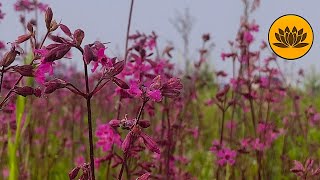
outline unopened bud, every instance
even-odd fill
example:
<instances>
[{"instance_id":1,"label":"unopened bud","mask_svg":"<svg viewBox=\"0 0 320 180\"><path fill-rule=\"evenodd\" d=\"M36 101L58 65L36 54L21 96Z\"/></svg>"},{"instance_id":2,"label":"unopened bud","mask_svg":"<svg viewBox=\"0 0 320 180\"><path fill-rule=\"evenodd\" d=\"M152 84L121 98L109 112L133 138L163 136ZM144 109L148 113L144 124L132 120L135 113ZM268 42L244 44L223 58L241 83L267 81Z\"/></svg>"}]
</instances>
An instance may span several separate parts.
<instances>
[{"instance_id":1,"label":"unopened bud","mask_svg":"<svg viewBox=\"0 0 320 180\"><path fill-rule=\"evenodd\" d=\"M59 25L59 26L62 31L68 36L71 37L72 35L71 31L70 30L66 25L62 24Z\"/></svg>"},{"instance_id":2,"label":"unopened bud","mask_svg":"<svg viewBox=\"0 0 320 180\"><path fill-rule=\"evenodd\" d=\"M36 88L35 90L34 88L34 93L33 94L37 97L41 97L41 95L42 93L40 88Z\"/></svg>"},{"instance_id":3,"label":"unopened bud","mask_svg":"<svg viewBox=\"0 0 320 180\"><path fill-rule=\"evenodd\" d=\"M169 98L176 98L180 95L180 91L175 89L162 89L161 91L161 95Z\"/></svg>"},{"instance_id":4,"label":"unopened bud","mask_svg":"<svg viewBox=\"0 0 320 180\"><path fill-rule=\"evenodd\" d=\"M147 172L148 173L146 173L141 176L136 179L138 180L149 180L149 178L151 175L151 174Z\"/></svg>"},{"instance_id":5,"label":"unopened bud","mask_svg":"<svg viewBox=\"0 0 320 180\"><path fill-rule=\"evenodd\" d=\"M6 53L5 54L3 58L0 63L0 67L1 66L7 67L13 63L18 53L19 55L20 53L18 51L17 52L13 46L10 51Z\"/></svg>"},{"instance_id":6,"label":"unopened bud","mask_svg":"<svg viewBox=\"0 0 320 180\"><path fill-rule=\"evenodd\" d=\"M34 29L33 30L33 26L31 22L28 22L27 27L28 31L31 33L33 33Z\"/></svg>"},{"instance_id":7,"label":"unopened bud","mask_svg":"<svg viewBox=\"0 0 320 180\"><path fill-rule=\"evenodd\" d=\"M125 152L127 152L129 149L131 143L133 143L134 136L132 131L130 131L126 136L121 146L122 150Z\"/></svg>"},{"instance_id":8,"label":"unopened bud","mask_svg":"<svg viewBox=\"0 0 320 180\"><path fill-rule=\"evenodd\" d=\"M45 59L44 57L45 62L52 62L56 60L58 60L62 58L68 53L71 48L69 45L61 44L63 45L60 45L52 49L46 54Z\"/></svg>"},{"instance_id":9,"label":"unopened bud","mask_svg":"<svg viewBox=\"0 0 320 180\"><path fill-rule=\"evenodd\" d=\"M160 149L158 147L157 143L148 135L143 132L141 132L140 135L144 141L145 146L151 151L156 153L160 154Z\"/></svg>"},{"instance_id":10,"label":"unopened bud","mask_svg":"<svg viewBox=\"0 0 320 180\"><path fill-rule=\"evenodd\" d=\"M16 87L14 88L14 92L19 95L24 96L24 97L29 96L34 94L34 90L33 88L28 86L23 86L25 87Z\"/></svg>"},{"instance_id":11,"label":"unopened bud","mask_svg":"<svg viewBox=\"0 0 320 180\"><path fill-rule=\"evenodd\" d=\"M16 71L17 72L23 76L33 77L34 75L33 66L31 65L23 65L21 66L17 66L13 68L15 72Z\"/></svg>"},{"instance_id":12,"label":"unopened bud","mask_svg":"<svg viewBox=\"0 0 320 180\"><path fill-rule=\"evenodd\" d=\"M65 88L67 85L68 84L64 81L59 79L55 79L55 80L50 81L44 84L45 88L44 93L48 94L52 93L58 89Z\"/></svg>"},{"instance_id":13,"label":"unopened bud","mask_svg":"<svg viewBox=\"0 0 320 180\"><path fill-rule=\"evenodd\" d=\"M120 120L112 119L114 120L111 120L109 121L109 125L114 128L120 127Z\"/></svg>"},{"instance_id":14,"label":"unopened bud","mask_svg":"<svg viewBox=\"0 0 320 180\"><path fill-rule=\"evenodd\" d=\"M180 79L178 78L171 78L164 84L163 88L166 89L175 89L180 90L184 87L183 86Z\"/></svg>"},{"instance_id":15,"label":"unopened bud","mask_svg":"<svg viewBox=\"0 0 320 180\"><path fill-rule=\"evenodd\" d=\"M129 89L129 85L128 85L123 81L115 77L112 79L114 83L118 85L120 88L125 89Z\"/></svg>"},{"instance_id":16,"label":"unopened bud","mask_svg":"<svg viewBox=\"0 0 320 180\"><path fill-rule=\"evenodd\" d=\"M70 173L69 171L69 179L72 180L76 178L80 170L80 167L75 167L77 168L72 169Z\"/></svg>"},{"instance_id":17,"label":"unopened bud","mask_svg":"<svg viewBox=\"0 0 320 180\"><path fill-rule=\"evenodd\" d=\"M83 30L79 29L77 29L76 31L75 29L74 36L74 40L77 46L80 46L83 40L85 35Z\"/></svg>"},{"instance_id":18,"label":"unopened bud","mask_svg":"<svg viewBox=\"0 0 320 180\"><path fill-rule=\"evenodd\" d=\"M85 45L84 48L83 58L86 63L87 64L88 64L95 59L93 52L90 46L89 45Z\"/></svg>"},{"instance_id":19,"label":"unopened bud","mask_svg":"<svg viewBox=\"0 0 320 180\"><path fill-rule=\"evenodd\" d=\"M111 76L115 76L122 72L122 71L124 68L124 61L119 61L121 62L117 62L114 66L113 69L110 73Z\"/></svg>"},{"instance_id":20,"label":"unopened bud","mask_svg":"<svg viewBox=\"0 0 320 180\"><path fill-rule=\"evenodd\" d=\"M30 39L32 35L33 34L25 34L20 36L19 36L17 40L15 42L18 44L20 44Z\"/></svg>"},{"instance_id":21,"label":"unopened bud","mask_svg":"<svg viewBox=\"0 0 320 180\"><path fill-rule=\"evenodd\" d=\"M210 40L210 34L208 32L207 34L203 34L202 38L204 42L206 42Z\"/></svg>"},{"instance_id":22,"label":"unopened bud","mask_svg":"<svg viewBox=\"0 0 320 180\"><path fill-rule=\"evenodd\" d=\"M53 13L51 8L49 7L48 7L45 13L45 20L46 26L48 30L51 30L51 24L53 17Z\"/></svg>"},{"instance_id":23,"label":"unopened bud","mask_svg":"<svg viewBox=\"0 0 320 180\"><path fill-rule=\"evenodd\" d=\"M54 19L51 23L50 28L50 32L55 31L59 26L55 20Z\"/></svg>"},{"instance_id":24,"label":"unopened bud","mask_svg":"<svg viewBox=\"0 0 320 180\"><path fill-rule=\"evenodd\" d=\"M137 123L143 128L147 128L151 125L150 121L146 120L141 120Z\"/></svg>"}]
</instances>

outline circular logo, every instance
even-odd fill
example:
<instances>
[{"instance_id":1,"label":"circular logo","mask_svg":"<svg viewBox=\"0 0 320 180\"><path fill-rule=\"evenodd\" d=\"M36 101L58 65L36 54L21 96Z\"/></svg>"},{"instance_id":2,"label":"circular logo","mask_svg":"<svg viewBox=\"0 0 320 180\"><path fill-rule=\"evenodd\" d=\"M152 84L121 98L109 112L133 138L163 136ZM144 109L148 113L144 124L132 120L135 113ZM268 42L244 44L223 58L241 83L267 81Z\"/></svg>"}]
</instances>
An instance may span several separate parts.
<instances>
[{"instance_id":1,"label":"circular logo","mask_svg":"<svg viewBox=\"0 0 320 180\"><path fill-rule=\"evenodd\" d=\"M293 14L289 14L280 17L274 21L270 28L268 37L270 46L274 53L280 57L289 60L294 60L300 58L306 54L310 50L313 43L314 36L312 28L310 24L305 19L300 16Z\"/></svg>"}]
</instances>

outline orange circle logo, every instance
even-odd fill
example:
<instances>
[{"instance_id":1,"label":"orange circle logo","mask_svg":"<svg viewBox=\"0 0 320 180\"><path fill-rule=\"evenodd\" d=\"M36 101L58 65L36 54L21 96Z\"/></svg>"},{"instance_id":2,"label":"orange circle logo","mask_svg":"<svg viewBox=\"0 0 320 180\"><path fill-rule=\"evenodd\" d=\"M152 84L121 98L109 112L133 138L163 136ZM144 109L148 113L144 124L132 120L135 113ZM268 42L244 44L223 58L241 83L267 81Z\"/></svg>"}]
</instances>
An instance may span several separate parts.
<instances>
[{"instance_id":1,"label":"orange circle logo","mask_svg":"<svg viewBox=\"0 0 320 180\"><path fill-rule=\"evenodd\" d=\"M270 28L268 37L270 46L274 53L280 57L289 60L294 60L300 58L309 52L312 46L314 37L312 28L308 21L300 16L292 14L288 14L280 17L274 21Z\"/></svg>"}]
</instances>

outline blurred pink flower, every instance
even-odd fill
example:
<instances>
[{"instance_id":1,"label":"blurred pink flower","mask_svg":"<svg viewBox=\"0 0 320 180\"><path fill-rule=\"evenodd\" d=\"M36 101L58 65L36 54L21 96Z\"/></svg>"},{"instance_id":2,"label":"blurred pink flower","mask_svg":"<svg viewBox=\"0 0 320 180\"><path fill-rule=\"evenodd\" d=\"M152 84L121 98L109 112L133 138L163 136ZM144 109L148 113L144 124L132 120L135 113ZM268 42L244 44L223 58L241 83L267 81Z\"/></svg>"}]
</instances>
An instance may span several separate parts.
<instances>
[{"instance_id":1,"label":"blurred pink flower","mask_svg":"<svg viewBox=\"0 0 320 180\"><path fill-rule=\"evenodd\" d=\"M253 42L254 38L252 34L250 33L252 32L247 31L245 33L244 31L243 37L244 41L248 43L249 44Z\"/></svg>"},{"instance_id":2,"label":"blurred pink flower","mask_svg":"<svg viewBox=\"0 0 320 180\"><path fill-rule=\"evenodd\" d=\"M147 92L147 96L151 99L156 102L160 102L162 99L161 91L157 89L153 90L148 90Z\"/></svg>"},{"instance_id":3,"label":"blurred pink flower","mask_svg":"<svg viewBox=\"0 0 320 180\"><path fill-rule=\"evenodd\" d=\"M134 81L131 81L129 87L130 87L128 91L129 94L135 97L140 97L142 95L142 91L139 89L139 85L138 82Z\"/></svg>"},{"instance_id":4,"label":"blurred pink flower","mask_svg":"<svg viewBox=\"0 0 320 180\"><path fill-rule=\"evenodd\" d=\"M225 166L227 164L234 165L236 156L237 155L236 151L232 150L228 148L224 148L220 149L216 155L218 159L217 162L219 166Z\"/></svg>"},{"instance_id":5,"label":"blurred pink flower","mask_svg":"<svg viewBox=\"0 0 320 180\"><path fill-rule=\"evenodd\" d=\"M83 165L85 162L85 158L84 157L80 155L81 156L76 157L75 162L76 165L79 166Z\"/></svg>"},{"instance_id":6,"label":"blurred pink flower","mask_svg":"<svg viewBox=\"0 0 320 180\"><path fill-rule=\"evenodd\" d=\"M111 148L113 144L115 144L119 146L121 146L122 143L120 135L107 123L108 124L105 124L99 125L96 131L96 135L98 139L97 145L98 147L102 147L103 151L109 151Z\"/></svg>"}]
</instances>

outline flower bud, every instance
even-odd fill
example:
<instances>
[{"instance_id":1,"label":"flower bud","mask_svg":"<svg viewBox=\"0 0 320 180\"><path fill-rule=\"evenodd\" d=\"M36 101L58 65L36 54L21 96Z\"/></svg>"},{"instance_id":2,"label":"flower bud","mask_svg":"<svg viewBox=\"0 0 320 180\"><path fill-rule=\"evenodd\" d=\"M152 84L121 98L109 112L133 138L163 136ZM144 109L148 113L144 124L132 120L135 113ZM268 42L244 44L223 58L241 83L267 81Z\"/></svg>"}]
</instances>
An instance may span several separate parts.
<instances>
[{"instance_id":1,"label":"flower bud","mask_svg":"<svg viewBox=\"0 0 320 180\"><path fill-rule=\"evenodd\" d=\"M130 131L126 136L123 142L122 143L121 147L124 152L127 152L129 149L131 143L133 143L134 136L132 131Z\"/></svg>"},{"instance_id":2,"label":"flower bud","mask_svg":"<svg viewBox=\"0 0 320 180\"><path fill-rule=\"evenodd\" d=\"M70 30L66 25L60 24L59 26L62 31L68 36L71 37L72 35L71 31Z\"/></svg>"},{"instance_id":3,"label":"flower bud","mask_svg":"<svg viewBox=\"0 0 320 180\"><path fill-rule=\"evenodd\" d=\"M54 20L52 21L50 27L51 25L50 32L51 32L55 31L59 26L57 22Z\"/></svg>"},{"instance_id":4,"label":"flower bud","mask_svg":"<svg viewBox=\"0 0 320 180\"><path fill-rule=\"evenodd\" d=\"M146 120L141 120L137 123L143 128L147 128L151 125L150 121Z\"/></svg>"},{"instance_id":5,"label":"flower bud","mask_svg":"<svg viewBox=\"0 0 320 180\"><path fill-rule=\"evenodd\" d=\"M111 120L109 121L109 125L114 128L120 127L120 120L112 119L114 120Z\"/></svg>"},{"instance_id":6,"label":"flower bud","mask_svg":"<svg viewBox=\"0 0 320 180\"><path fill-rule=\"evenodd\" d=\"M82 40L83 40L85 35L83 30L79 29L77 29L76 31L75 29L74 36L74 41L76 44L76 46L80 46L82 42Z\"/></svg>"},{"instance_id":7,"label":"flower bud","mask_svg":"<svg viewBox=\"0 0 320 180\"><path fill-rule=\"evenodd\" d=\"M140 135L144 141L145 146L151 151L156 153L160 154L160 149L158 147L157 143L148 135L143 132L141 132Z\"/></svg>"},{"instance_id":8,"label":"flower bud","mask_svg":"<svg viewBox=\"0 0 320 180\"><path fill-rule=\"evenodd\" d=\"M155 89L160 89L161 87L161 76L160 75L156 76L153 80L153 82L150 86L150 89L154 90Z\"/></svg>"},{"instance_id":9,"label":"flower bud","mask_svg":"<svg viewBox=\"0 0 320 180\"><path fill-rule=\"evenodd\" d=\"M128 85L123 81L115 77L111 80L116 84L121 88L124 89L129 89L129 85Z\"/></svg>"},{"instance_id":10,"label":"flower bud","mask_svg":"<svg viewBox=\"0 0 320 180\"><path fill-rule=\"evenodd\" d=\"M222 96L223 98L228 92L230 88L230 85L226 84L228 85L225 85L223 89L219 91L216 95L217 100L221 102L223 101L223 100Z\"/></svg>"},{"instance_id":11,"label":"flower bud","mask_svg":"<svg viewBox=\"0 0 320 180\"><path fill-rule=\"evenodd\" d=\"M91 48L89 45L85 45L84 48L83 58L86 63L87 64L88 64L95 59L95 57Z\"/></svg>"},{"instance_id":12,"label":"flower bud","mask_svg":"<svg viewBox=\"0 0 320 180\"><path fill-rule=\"evenodd\" d=\"M33 77L34 75L33 66L31 65L23 65L21 66L17 66L13 68L15 72L16 71L17 72L23 76Z\"/></svg>"},{"instance_id":13,"label":"flower bud","mask_svg":"<svg viewBox=\"0 0 320 180\"><path fill-rule=\"evenodd\" d=\"M63 44L67 41L65 38L58 36L53 35L49 35L49 37L52 41Z\"/></svg>"},{"instance_id":14,"label":"flower bud","mask_svg":"<svg viewBox=\"0 0 320 180\"><path fill-rule=\"evenodd\" d=\"M49 7L48 7L45 13L45 20L46 26L48 30L51 30L51 24L53 16L53 13L51 8Z\"/></svg>"},{"instance_id":15,"label":"flower bud","mask_svg":"<svg viewBox=\"0 0 320 180\"><path fill-rule=\"evenodd\" d=\"M170 78L163 86L164 89L172 89L181 90L183 87L182 83L181 85L181 80L178 78Z\"/></svg>"},{"instance_id":16,"label":"flower bud","mask_svg":"<svg viewBox=\"0 0 320 180\"><path fill-rule=\"evenodd\" d=\"M29 96L34 94L34 90L33 88L28 86L23 86L25 87L16 87L14 88L14 92L19 95L24 96L24 97Z\"/></svg>"},{"instance_id":17,"label":"flower bud","mask_svg":"<svg viewBox=\"0 0 320 180\"><path fill-rule=\"evenodd\" d=\"M30 39L32 35L33 34L25 34L20 36L19 36L17 40L15 42L18 44L20 44Z\"/></svg>"},{"instance_id":18,"label":"flower bud","mask_svg":"<svg viewBox=\"0 0 320 180\"><path fill-rule=\"evenodd\" d=\"M148 173L146 173L141 176L136 179L138 180L149 180L149 178L151 175L151 174L147 172Z\"/></svg>"},{"instance_id":19,"label":"flower bud","mask_svg":"<svg viewBox=\"0 0 320 180\"><path fill-rule=\"evenodd\" d=\"M20 54L19 52L15 50L15 47L12 47L10 51L6 53L5 54L3 58L0 63L0 67L1 66L7 67L13 63L17 55Z\"/></svg>"},{"instance_id":20,"label":"flower bud","mask_svg":"<svg viewBox=\"0 0 320 180\"><path fill-rule=\"evenodd\" d=\"M122 71L124 68L124 61L120 61L116 63L113 67L113 68L110 73L110 76L115 76L122 72Z\"/></svg>"},{"instance_id":21,"label":"flower bud","mask_svg":"<svg viewBox=\"0 0 320 180\"><path fill-rule=\"evenodd\" d=\"M45 88L44 93L48 94L52 93L58 89L65 88L67 85L68 84L64 81L59 79L55 79L55 80L50 81L44 84Z\"/></svg>"},{"instance_id":22,"label":"flower bud","mask_svg":"<svg viewBox=\"0 0 320 180\"><path fill-rule=\"evenodd\" d=\"M81 167L77 167L73 169L72 169L70 173L69 171L69 179L72 180L76 178L79 172L80 168Z\"/></svg>"},{"instance_id":23,"label":"flower bud","mask_svg":"<svg viewBox=\"0 0 320 180\"><path fill-rule=\"evenodd\" d=\"M41 95L42 93L40 88L36 88L35 90L34 88L34 93L33 94L37 97L41 97Z\"/></svg>"},{"instance_id":24,"label":"flower bud","mask_svg":"<svg viewBox=\"0 0 320 180\"><path fill-rule=\"evenodd\" d=\"M208 32L207 34L203 34L202 37L203 41L206 42L210 40L210 34Z\"/></svg>"},{"instance_id":25,"label":"flower bud","mask_svg":"<svg viewBox=\"0 0 320 180\"><path fill-rule=\"evenodd\" d=\"M162 96L164 96L170 98L176 98L180 95L180 91L175 89L162 89L161 92Z\"/></svg>"},{"instance_id":26,"label":"flower bud","mask_svg":"<svg viewBox=\"0 0 320 180\"><path fill-rule=\"evenodd\" d=\"M46 54L45 59L44 57L45 62L52 62L56 60L58 60L62 58L68 53L71 48L69 45L63 44L61 45L60 45L52 49Z\"/></svg>"},{"instance_id":27,"label":"flower bud","mask_svg":"<svg viewBox=\"0 0 320 180\"><path fill-rule=\"evenodd\" d=\"M28 31L32 34L34 30L33 27L32 23L30 22L28 22L27 27Z\"/></svg>"}]
</instances>

